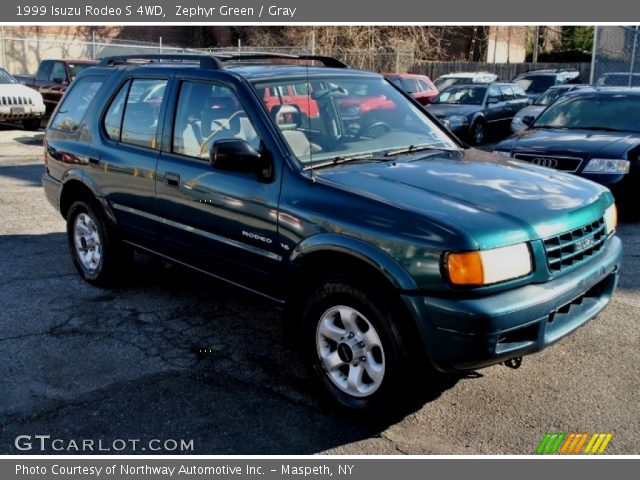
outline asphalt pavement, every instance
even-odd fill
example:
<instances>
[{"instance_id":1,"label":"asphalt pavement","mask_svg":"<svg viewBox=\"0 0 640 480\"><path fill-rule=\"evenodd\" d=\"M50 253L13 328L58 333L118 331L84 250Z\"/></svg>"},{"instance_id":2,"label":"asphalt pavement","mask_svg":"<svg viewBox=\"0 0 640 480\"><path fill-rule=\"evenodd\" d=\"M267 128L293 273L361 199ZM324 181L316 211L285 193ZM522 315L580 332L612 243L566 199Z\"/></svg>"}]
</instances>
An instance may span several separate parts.
<instances>
[{"instance_id":1,"label":"asphalt pavement","mask_svg":"<svg viewBox=\"0 0 640 480\"><path fill-rule=\"evenodd\" d=\"M267 302L218 284L202 276L139 254L127 283L118 289L102 290L83 283L73 268L66 242L64 221L46 201L39 181L42 173L42 134L0 126L0 379L0 454L41 453L37 441L28 449L24 439L15 444L18 436L50 435L67 454L71 439L92 439L112 448L118 440L140 439L139 448L110 453L150 453L148 439L192 441L193 450L162 448L157 453L236 454L533 454L546 432L614 432L607 454L640 454L640 332L640 224L624 223L618 228L626 251L618 290L606 311L574 334L541 353L527 357L518 371L497 365L464 377L450 377L402 419L369 421L351 419L318 402L296 351L283 342L281 313ZM48 443L45 453L56 453Z\"/></svg>"}]
</instances>

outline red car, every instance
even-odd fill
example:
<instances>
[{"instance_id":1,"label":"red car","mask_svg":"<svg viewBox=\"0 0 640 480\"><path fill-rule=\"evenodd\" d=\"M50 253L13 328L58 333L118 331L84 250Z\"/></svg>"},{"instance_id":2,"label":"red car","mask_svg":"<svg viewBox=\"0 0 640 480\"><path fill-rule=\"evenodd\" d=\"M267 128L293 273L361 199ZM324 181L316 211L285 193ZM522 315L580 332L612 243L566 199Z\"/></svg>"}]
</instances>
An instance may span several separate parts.
<instances>
[{"instance_id":1,"label":"red car","mask_svg":"<svg viewBox=\"0 0 640 480\"><path fill-rule=\"evenodd\" d=\"M423 105L429 104L437 96L439 92L432 82L427 76L414 74L402 73L390 73L384 75L387 79L406 92Z\"/></svg>"}]
</instances>

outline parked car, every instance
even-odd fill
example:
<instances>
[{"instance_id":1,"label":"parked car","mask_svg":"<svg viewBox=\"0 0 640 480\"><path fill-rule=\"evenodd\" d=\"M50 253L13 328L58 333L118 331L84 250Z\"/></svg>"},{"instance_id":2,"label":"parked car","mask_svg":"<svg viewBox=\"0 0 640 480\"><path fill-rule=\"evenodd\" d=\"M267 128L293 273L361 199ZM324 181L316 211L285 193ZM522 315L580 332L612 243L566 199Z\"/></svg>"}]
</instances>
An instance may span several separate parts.
<instances>
[{"instance_id":1,"label":"parked car","mask_svg":"<svg viewBox=\"0 0 640 480\"><path fill-rule=\"evenodd\" d=\"M464 371L510 360L546 348L595 317L607 304L615 288L622 244L616 235L615 206L610 191L595 183L466 147L407 96L377 74L344 67L335 60L322 57L251 54L250 59L262 58L259 66L240 56L155 55L108 58L77 76L45 131L45 196L66 219L69 249L80 277L99 286L116 278L136 248L261 295L284 308L287 326L319 386L338 403L351 409L388 411L395 404L408 401L431 368L449 372ZM345 131L337 102L351 99L357 92L388 99L395 107L377 111L377 121L385 121L389 129ZM307 82L320 114L312 128L301 123L297 107L283 104L271 112L259 92L303 80ZM163 91L160 105L146 93ZM265 64L268 60L279 61L277 69Z\"/></svg>"},{"instance_id":2,"label":"parked car","mask_svg":"<svg viewBox=\"0 0 640 480\"><path fill-rule=\"evenodd\" d=\"M457 73L447 74L439 77L434 81L434 85L439 92L440 92L452 85L460 84L481 83L485 84L500 81L500 78L495 74L488 72L459 72Z\"/></svg>"},{"instance_id":3,"label":"parked car","mask_svg":"<svg viewBox=\"0 0 640 480\"><path fill-rule=\"evenodd\" d=\"M442 122L454 133L474 145L481 145L489 134L494 134L499 131L508 131L512 119L518 111L528 104L525 93L518 85L510 83L494 83L492 84L459 84L447 88L439 94L427 108L429 112Z\"/></svg>"},{"instance_id":4,"label":"parked car","mask_svg":"<svg viewBox=\"0 0 640 480\"><path fill-rule=\"evenodd\" d=\"M551 87L545 92L534 100L532 104L525 107L516 114L513 119L511 125L511 131L515 132L526 129L545 109L563 95L569 92L580 89L589 88L589 85L575 84L565 84Z\"/></svg>"},{"instance_id":5,"label":"parked car","mask_svg":"<svg viewBox=\"0 0 640 480\"><path fill-rule=\"evenodd\" d=\"M515 76L512 81L518 84L525 92L530 100L533 101L540 95L552 86L570 83L580 83L580 73L576 70L534 70Z\"/></svg>"},{"instance_id":6,"label":"parked car","mask_svg":"<svg viewBox=\"0 0 640 480\"><path fill-rule=\"evenodd\" d=\"M640 86L640 73L620 72L613 72L601 75L596 82L597 85L622 86L627 86L636 87ZM628 83L631 81L631 84Z\"/></svg>"},{"instance_id":7,"label":"parked car","mask_svg":"<svg viewBox=\"0 0 640 480\"><path fill-rule=\"evenodd\" d=\"M438 90L428 77L424 75L411 74L405 73L390 73L384 75L387 79L406 92L423 105L429 104L438 93Z\"/></svg>"},{"instance_id":8,"label":"parked car","mask_svg":"<svg viewBox=\"0 0 640 480\"><path fill-rule=\"evenodd\" d=\"M41 119L45 112L45 108L42 96L36 91L18 83L4 68L0 68L0 121L13 122L21 123L26 130L37 130L40 126Z\"/></svg>"},{"instance_id":9,"label":"parked car","mask_svg":"<svg viewBox=\"0 0 640 480\"><path fill-rule=\"evenodd\" d=\"M541 114L529 129L516 133L496 146L494 152L519 160L579 175L607 186L620 182L631 171L637 172L640 152L640 90L621 87L592 87L571 92L563 96Z\"/></svg>"},{"instance_id":10,"label":"parked car","mask_svg":"<svg viewBox=\"0 0 640 480\"><path fill-rule=\"evenodd\" d=\"M91 60L42 60L39 65L37 72L35 76L22 74L20 75L15 75L16 80L25 85L37 91L42 95L46 108L46 114L50 115L71 83L82 70L99 62Z\"/></svg>"}]
</instances>

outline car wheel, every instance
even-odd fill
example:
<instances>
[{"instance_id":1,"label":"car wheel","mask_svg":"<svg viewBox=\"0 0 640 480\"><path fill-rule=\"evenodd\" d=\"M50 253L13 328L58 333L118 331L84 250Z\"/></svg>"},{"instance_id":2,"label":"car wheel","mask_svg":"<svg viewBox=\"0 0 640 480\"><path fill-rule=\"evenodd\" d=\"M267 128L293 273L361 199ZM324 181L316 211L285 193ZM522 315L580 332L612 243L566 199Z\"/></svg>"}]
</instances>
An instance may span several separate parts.
<instances>
[{"instance_id":1,"label":"car wheel","mask_svg":"<svg viewBox=\"0 0 640 480\"><path fill-rule=\"evenodd\" d=\"M36 119L31 119L23 120L23 128L26 130L31 131L35 131L39 130L41 123L41 119L39 118L34 118Z\"/></svg>"},{"instance_id":2,"label":"car wheel","mask_svg":"<svg viewBox=\"0 0 640 480\"><path fill-rule=\"evenodd\" d=\"M409 375L414 365L411 360L413 350L401 334L399 312L391 306L392 302L385 299L386 295L374 287L341 275L336 275L321 282L309 297L303 314L304 332L304 353L311 371L322 391L340 406L367 413L382 411L408 397L401 393L410 389Z\"/></svg>"},{"instance_id":3,"label":"car wheel","mask_svg":"<svg viewBox=\"0 0 640 480\"><path fill-rule=\"evenodd\" d=\"M77 201L70 207L67 217L67 237L74 265L85 281L98 286L107 286L113 283L127 262L131 260L134 251L120 242L112 228L108 225L99 208L94 202Z\"/></svg>"},{"instance_id":4,"label":"car wheel","mask_svg":"<svg viewBox=\"0 0 640 480\"><path fill-rule=\"evenodd\" d=\"M472 145L481 145L485 138L485 125L483 121L478 120L472 125L470 138Z\"/></svg>"}]
</instances>

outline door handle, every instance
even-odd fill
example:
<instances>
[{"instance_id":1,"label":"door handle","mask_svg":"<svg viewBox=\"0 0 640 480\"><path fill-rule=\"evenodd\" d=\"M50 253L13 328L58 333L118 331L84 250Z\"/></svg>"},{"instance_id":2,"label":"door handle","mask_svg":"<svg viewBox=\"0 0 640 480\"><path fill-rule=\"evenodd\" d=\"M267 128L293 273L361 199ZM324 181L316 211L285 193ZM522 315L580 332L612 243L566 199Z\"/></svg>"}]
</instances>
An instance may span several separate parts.
<instances>
[{"instance_id":1,"label":"door handle","mask_svg":"<svg viewBox=\"0 0 640 480\"><path fill-rule=\"evenodd\" d=\"M167 186L178 187L180 182L180 176L177 174L169 172L166 172L164 176L164 181Z\"/></svg>"},{"instance_id":2,"label":"door handle","mask_svg":"<svg viewBox=\"0 0 640 480\"><path fill-rule=\"evenodd\" d=\"M90 164L97 165L101 164L100 163L100 160L95 158L90 157L88 160Z\"/></svg>"}]
</instances>

